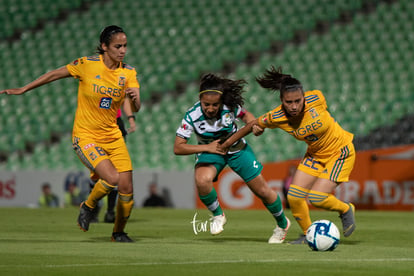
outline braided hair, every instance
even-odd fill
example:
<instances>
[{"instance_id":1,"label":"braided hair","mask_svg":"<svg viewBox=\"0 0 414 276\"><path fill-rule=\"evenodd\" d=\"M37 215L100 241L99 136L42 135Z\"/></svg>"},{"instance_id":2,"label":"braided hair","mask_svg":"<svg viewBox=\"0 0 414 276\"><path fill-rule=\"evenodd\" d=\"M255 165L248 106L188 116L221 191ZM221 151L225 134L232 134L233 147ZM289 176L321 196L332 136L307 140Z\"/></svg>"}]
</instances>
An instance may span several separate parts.
<instances>
[{"instance_id":1,"label":"braided hair","mask_svg":"<svg viewBox=\"0 0 414 276\"><path fill-rule=\"evenodd\" d=\"M244 101L242 94L244 91L244 85L248 83L244 79L237 80L233 80L218 76L212 73L208 73L201 78L200 87L199 97L201 98L203 94L208 94L217 93L222 95L222 103L229 107L231 111L234 111L239 105L243 107Z\"/></svg>"}]
</instances>

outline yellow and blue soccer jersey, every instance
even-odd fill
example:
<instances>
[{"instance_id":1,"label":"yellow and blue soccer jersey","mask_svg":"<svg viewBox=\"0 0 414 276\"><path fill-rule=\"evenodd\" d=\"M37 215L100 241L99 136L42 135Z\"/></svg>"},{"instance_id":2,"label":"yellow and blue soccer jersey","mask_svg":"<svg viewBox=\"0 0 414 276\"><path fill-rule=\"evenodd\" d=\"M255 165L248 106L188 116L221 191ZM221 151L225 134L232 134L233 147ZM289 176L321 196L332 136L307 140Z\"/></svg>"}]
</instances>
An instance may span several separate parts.
<instances>
[{"instance_id":1,"label":"yellow and blue soccer jersey","mask_svg":"<svg viewBox=\"0 0 414 276\"><path fill-rule=\"evenodd\" d=\"M326 101L321 91L317 90L304 92L305 100L305 104L303 113L300 117L293 118L287 115L281 105L269 112L259 117L258 119L260 126L267 128L279 128L287 132L298 140L305 141L308 145L307 153L316 158L325 159L330 157L339 150L353 141L353 134L346 131L336 122L327 109Z\"/></svg>"},{"instance_id":2,"label":"yellow and blue soccer jersey","mask_svg":"<svg viewBox=\"0 0 414 276\"><path fill-rule=\"evenodd\" d=\"M123 137L116 122L117 112L121 106L125 98L125 89L131 87L139 87L135 69L128 65L122 63L116 70L111 70L104 65L102 55L94 55L96 56L83 57L76 60L66 66L71 75L79 80L77 107L73 129L73 136L93 139L98 142L109 142Z\"/></svg>"}]
</instances>

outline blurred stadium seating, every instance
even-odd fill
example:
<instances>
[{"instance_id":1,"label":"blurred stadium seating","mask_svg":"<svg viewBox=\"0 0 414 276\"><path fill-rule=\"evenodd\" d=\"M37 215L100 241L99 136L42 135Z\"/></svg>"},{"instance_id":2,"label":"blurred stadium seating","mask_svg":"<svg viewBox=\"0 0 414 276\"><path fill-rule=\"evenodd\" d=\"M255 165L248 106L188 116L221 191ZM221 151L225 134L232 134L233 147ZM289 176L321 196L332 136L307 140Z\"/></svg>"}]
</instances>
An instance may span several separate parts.
<instances>
[{"instance_id":1,"label":"blurred stadium seating","mask_svg":"<svg viewBox=\"0 0 414 276\"><path fill-rule=\"evenodd\" d=\"M0 37L6 40L20 31L18 40L0 42L0 89L23 85L43 73L68 63L77 57L93 54L98 41L99 33L104 25L119 24L127 31L129 49L126 62L136 67L141 85L143 108L137 116L138 130L126 138L135 168L174 170L191 169L194 156L174 156L172 149L176 130L186 109L196 102L199 76L204 72L225 72L236 78L244 78L250 82L245 96L247 108L258 116L279 104L277 95L266 92L255 83L254 78L271 65L281 66L303 82L305 89L321 89L326 96L331 112L344 128L356 134L356 148L383 147L400 143L414 143L413 120L406 119L414 113L413 55L414 51L414 2L409 0L392 1L368 0L314 0L310 1L292 0L174 0L52 1L22 1L0 0L0 18L12 13L12 22L0 22ZM0 150L8 161L0 163L0 168L16 170L23 169L50 169L83 168L71 148L70 134L76 103L76 80L64 79L19 97L0 96ZM305 147L280 130L268 131L260 138L247 137L262 162L278 161L299 157L304 153ZM68 15L57 22L63 11ZM33 153L25 153L28 148L33 148ZM122 9L122 17L117 11Z\"/></svg>"}]
</instances>

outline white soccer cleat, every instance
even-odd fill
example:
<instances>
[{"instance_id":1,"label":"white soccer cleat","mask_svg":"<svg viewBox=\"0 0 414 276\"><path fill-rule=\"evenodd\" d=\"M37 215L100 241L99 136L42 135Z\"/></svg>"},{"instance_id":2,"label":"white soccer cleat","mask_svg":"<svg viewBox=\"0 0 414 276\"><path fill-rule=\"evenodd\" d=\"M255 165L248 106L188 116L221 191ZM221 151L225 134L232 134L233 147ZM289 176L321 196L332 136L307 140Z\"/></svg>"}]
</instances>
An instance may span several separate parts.
<instances>
[{"instance_id":1,"label":"white soccer cleat","mask_svg":"<svg viewBox=\"0 0 414 276\"><path fill-rule=\"evenodd\" d=\"M226 218L224 214L220 215L211 217L210 227L210 231L212 235L217 235L221 233L224 230L223 227L226 223L227 222Z\"/></svg>"},{"instance_id":2,"label":"white soccer cleat","mask_svg":"<svg viewBox=\"0 0 414 276\"><path fill-rule=\"evenodd\" d=\"M278 226L274 229L273 234L269 239L268 242L270 244L278 244L283 243L286 237L288 230L289 229L291 224L289 219L286 217L287 222L287 226L284 229Z\"/></svg>"}]
</instances>

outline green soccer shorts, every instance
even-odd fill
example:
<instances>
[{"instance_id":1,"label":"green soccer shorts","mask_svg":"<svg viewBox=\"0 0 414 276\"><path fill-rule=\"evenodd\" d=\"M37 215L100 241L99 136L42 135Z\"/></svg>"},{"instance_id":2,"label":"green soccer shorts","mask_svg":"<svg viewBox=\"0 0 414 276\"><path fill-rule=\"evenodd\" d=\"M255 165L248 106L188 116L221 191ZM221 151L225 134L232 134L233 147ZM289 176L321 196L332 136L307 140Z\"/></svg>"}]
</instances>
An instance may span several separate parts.
<instances>
[{"instance_id":1,"label":"green soccer shorts","mask_svg":"<svg viewBox=\"0 0 414 276\"><path fill-rule=\"evenodd\" d=\"M208 153L200 153L196 155L196 161L195 165L200 164L210 164L214 165L217 171L217 174L214 181L216 181L219 174L225 167L227 165L235 172L246 182L250 181L260 174L263 168L262 164L257 160L255 155L250 146L248 144L241 150L232 154L223 155Z\"/></svg>"}]
</instances>

